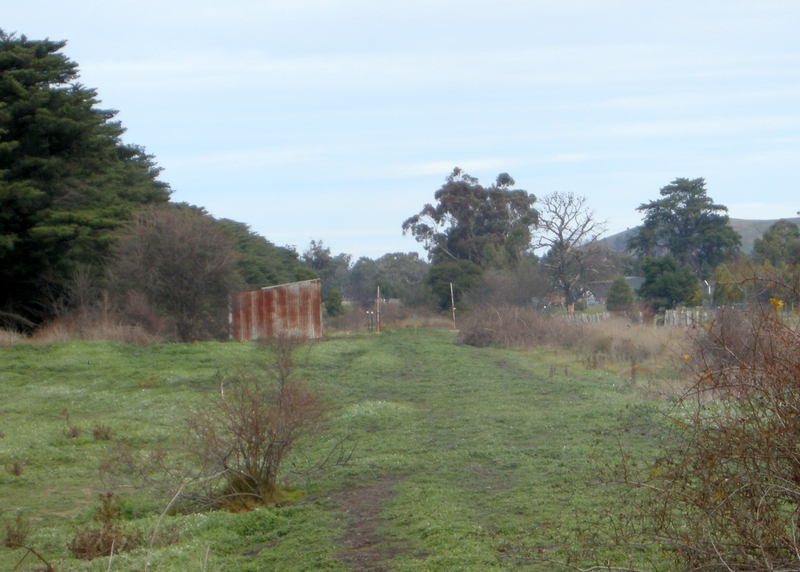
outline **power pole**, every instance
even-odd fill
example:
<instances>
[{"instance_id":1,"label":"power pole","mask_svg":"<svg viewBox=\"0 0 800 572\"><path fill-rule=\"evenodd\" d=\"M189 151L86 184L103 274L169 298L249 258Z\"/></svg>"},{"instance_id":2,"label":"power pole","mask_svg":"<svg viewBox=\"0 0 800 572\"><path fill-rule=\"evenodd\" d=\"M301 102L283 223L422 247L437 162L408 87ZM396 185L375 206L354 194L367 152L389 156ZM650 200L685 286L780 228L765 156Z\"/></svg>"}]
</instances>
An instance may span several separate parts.
<instances>
[{"instance_id":1,"label":"power pole","mask_svg":"<svg viewBox=\"0 0 800 572\"><path fill-rule=\"evenodd\" d=\"M377 333L380 333L381 324L380 309L380 286L377 286L376 307L376 329Z\"/></svg>"},{"instance_id":2,"label":"power pole","mask_svg":"<svg viewBox=\"0 0 800 572\"><path fill-rule=\"evenodd\" d=\"M454 332L457 328L456 327L456 318L455 316L456 310L454 302L454 297L453 284L451 281L450 286L451 302L452 312L453 328Z\"/></svg>"}]
</instances>

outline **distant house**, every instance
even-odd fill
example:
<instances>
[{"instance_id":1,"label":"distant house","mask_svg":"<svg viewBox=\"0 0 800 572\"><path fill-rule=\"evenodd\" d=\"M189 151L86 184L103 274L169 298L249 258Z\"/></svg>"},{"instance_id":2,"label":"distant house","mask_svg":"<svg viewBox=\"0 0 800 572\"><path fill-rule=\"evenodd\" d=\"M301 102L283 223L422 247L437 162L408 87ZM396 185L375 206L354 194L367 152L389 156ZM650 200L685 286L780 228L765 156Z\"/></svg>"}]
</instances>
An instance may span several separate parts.
<instances>
[{"instance_id":1,"label":"distant house","mask_svg":"<svg viewBox=\"0 0 800 572\"><path fill-rule=\"evenodd\" d=\"M281 336L301 337L307 339L317 339L322 337L322 315L321 282L316 279L239 292L234 295L229 316L231 337L240 341L275 338Z\"/></svg>"}]
</instances>

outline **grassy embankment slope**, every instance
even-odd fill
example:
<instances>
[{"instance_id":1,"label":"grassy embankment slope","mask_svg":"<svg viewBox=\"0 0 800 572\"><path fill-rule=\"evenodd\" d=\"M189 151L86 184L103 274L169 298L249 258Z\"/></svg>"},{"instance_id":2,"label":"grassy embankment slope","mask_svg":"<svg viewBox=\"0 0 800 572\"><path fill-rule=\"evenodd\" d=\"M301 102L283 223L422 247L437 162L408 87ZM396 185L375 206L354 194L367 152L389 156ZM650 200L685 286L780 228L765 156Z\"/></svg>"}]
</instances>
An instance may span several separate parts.
<instances>
[{"instance_id":1,"label":"grassy embankment slope","mask_svg":"<svg viewBox=\"0 0 800 572\"><path fill-rule=\"evenodd\" d=\"M591 455L616 456L617 439L602 434L648 406L621 375L581 367L568 352L515 351L454 345L451 331L406 329L386 331L380 335L339 337L313 346L306 376L335 407L328 435L313 439L294 460L298 466L317 461L341 435L351 434L359 443L350 463L293 483L307 494L297 502L240 514L218 512L168 516L162 526L181 534L178 544L153 550L150 570L349 570L353 569L434 570L501 570L513 565L502 557L503 547L519 542L538 544L553 530L568 530L579 518L572 509L591 512L609 502L602 489L580 487L596 478ZM0 495L5 523L20 509L36 524L29 541L62 570L108 570L108 557L86 562L73 559L67 548L75 525L89 524L104 486L98 475L100 456L110 443L92 439L92 428L97 422L111 426L117 440L142 448L166 447L180 450L185 442L184 420L188 411L216 391L216 371L230 371L259 351L253 345L236 343L172 344L144 347L101 342L78 342L39 347L22 344L0 349ZM151 531L166 500L122 492L126 527ZM111 570L144 570L146 548L114 556ZM626 446L643 451L653 446L653 436L625 433ZM23 553L0 547L0 569L12 569ZM78 438L66 439L64 411L83 432ZM520 569L547 570L553 566L526 562ZM23 464L23 473L15 477L8 469L15 461Z\"/></svg>"}]
</instances>

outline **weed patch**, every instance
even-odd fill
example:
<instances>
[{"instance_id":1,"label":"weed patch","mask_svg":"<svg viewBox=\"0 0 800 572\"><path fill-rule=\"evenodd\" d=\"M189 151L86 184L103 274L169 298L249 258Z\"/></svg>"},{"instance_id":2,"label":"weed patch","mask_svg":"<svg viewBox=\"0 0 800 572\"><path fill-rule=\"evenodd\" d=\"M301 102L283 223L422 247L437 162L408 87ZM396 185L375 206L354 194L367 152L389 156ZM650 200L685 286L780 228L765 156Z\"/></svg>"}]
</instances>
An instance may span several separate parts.
<instances>
[{"instance_id":1,"label":"weed patch","mask_svg":"<svg viewBox=\"0 0 800 572\"><path fill-rule=\"evenodd\" d=\"M18 512L12 522L6 524L6 532L3 541L3 545L9 548L12 548L24 546L31 532L31 525L23 516L21 512Z\"/></svg>"},{"instance_id":2,"label":"weed patch","mask_svg":"<svg viewBox=\"0 0 800 572\"><path fill-rule=\"evenodd\" d=\"M121 523L121 511L118 497L112 493L98 496L101 504L93 518L99 526L75 527L74 536L69 545L70 552L77 558L84 560L92 560L97 557L106 556L134 549L140 546L143 541L142 533L128 533L123 530Z\"/></svg>"},{"instance_id":3,"label":"weed patch","mask_svg":"<svg viewBox=\"0 0 800 572\"><path fill-rule=\"evenodd\" d=\"M113 436L113 429L108 425L97 423L92 430L92 434L95 441L110 441Z\"/></svg>"}]
</instances>

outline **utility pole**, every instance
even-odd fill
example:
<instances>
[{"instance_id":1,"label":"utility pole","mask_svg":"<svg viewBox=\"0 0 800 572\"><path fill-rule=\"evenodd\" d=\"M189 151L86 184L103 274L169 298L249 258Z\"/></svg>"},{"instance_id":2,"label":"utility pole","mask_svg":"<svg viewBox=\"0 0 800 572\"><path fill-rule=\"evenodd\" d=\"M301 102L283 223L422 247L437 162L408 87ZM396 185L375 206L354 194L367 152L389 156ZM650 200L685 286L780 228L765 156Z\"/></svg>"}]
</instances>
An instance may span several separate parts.
<instances>
[{"instance_id":1,"label":"utility pole","mask_svg":"<svg viewBox=\"0 0 800 572\"><path fill-rule=\"evenodd\" d=\"M451 304L452 310L453 329L455 332L456 328L456 318L455 316L456 310L454 302L454 295L453 284L451 281L450 283Z\"/></svg>"},{"instance_id":2,"label":"utility pole","mask_svg":"<svg viewBox=\"0 0 800 572\"><path fill-rule=\"evenodd\" d=\"M380 307L380 286L377 286L376 307L376 329L377 333L380 333L381 326Z\"/></svg>"}]
</instances>

